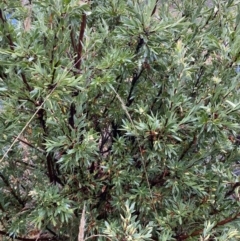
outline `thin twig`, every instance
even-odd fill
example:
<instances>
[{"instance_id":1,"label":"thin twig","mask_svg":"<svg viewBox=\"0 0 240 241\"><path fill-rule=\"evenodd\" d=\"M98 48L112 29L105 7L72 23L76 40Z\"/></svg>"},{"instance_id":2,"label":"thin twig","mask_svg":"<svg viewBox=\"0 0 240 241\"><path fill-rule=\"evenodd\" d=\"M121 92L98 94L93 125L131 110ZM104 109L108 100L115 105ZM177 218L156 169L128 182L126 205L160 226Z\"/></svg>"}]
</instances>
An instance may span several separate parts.
<instances>
[{"instance_id":1,"label":"thin twig","mask_svg":"<svg viewBox=\"0 0 240 241\"><path fill-rule=\"evenodd\" d=\"M30 143L22 139L17 137L17 136L13 136L16 138L17 138L17 140L30 147L34 149L35 149L40 152L45 153L45 151L36 147Z\"/></svg>"}]
</instances>

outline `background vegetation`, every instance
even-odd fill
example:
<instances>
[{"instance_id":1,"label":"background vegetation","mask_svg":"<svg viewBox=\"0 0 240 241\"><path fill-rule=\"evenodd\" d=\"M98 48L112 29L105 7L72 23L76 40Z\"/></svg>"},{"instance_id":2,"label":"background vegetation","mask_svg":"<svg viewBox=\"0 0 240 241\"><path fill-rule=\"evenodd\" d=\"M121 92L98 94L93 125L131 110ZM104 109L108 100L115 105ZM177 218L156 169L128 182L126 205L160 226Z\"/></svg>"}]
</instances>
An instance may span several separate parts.
<instances>
[{"instance_id":1,"label":"background vegetation","mask_svg":"<svg viewBox=\"0 0 240 241\"><path fill-rule=\"evenodd\" d=\"M161 1L145 0L97 0L86 2L74 0L34 0L30 3L9 0L0 2L0 96L3 106L0 117L0 221L3 240L9 236L21 240L109 240L130 241L157 240L161 241L174 240L178 241L189 240L240 240L239 178L235 174L239 157L239 76L234 69L240 55L239 0L215 0L210 4L204 0Z\"/></svg>"}]
</instances>

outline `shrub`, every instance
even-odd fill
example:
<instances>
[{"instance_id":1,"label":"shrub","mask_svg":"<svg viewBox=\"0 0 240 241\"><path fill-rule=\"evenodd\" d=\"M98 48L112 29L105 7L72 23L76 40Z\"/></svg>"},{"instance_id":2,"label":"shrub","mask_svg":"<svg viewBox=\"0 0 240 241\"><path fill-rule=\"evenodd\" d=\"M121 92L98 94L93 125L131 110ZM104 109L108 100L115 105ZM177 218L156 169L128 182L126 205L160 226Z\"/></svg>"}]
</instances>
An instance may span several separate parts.
<instances>
[{"instance_id":1,"label":"shrub","mask_svg":"<svg viewBox=\"0 0 240 241\"><path fill-rule=\"evenodd\" d=\"M239 181L235 173L239 156L239 77L234 66L238 63L240 51L239 36L239 4L237 0L213 1L198 0L192 1L98 0L85 2L75 0L35 1L23 6L18 2L11 0L0 2L0 96L3 108L0 117L0 213L1 227L0 234L24 240L83 240L83 227L85 240L177 240L239 240ZM79 223L82 217L81 228L79 234Z\"/></svg>"}]
</instances>

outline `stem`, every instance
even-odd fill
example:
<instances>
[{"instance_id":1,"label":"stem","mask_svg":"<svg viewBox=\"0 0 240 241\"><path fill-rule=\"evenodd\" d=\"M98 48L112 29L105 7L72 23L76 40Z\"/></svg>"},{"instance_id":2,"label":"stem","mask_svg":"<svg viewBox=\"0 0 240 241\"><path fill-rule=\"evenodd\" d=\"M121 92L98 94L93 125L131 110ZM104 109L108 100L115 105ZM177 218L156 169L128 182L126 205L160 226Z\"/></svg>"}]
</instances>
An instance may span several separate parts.
<instances>
[{"instance_id":1,"label":"stem","mask_svg":"<svg viewBox=\"0 0 240 241\"><path fill-rule=\"evenodd\" d=\"M15 192L14 189L13 190L9 182L5 176L0 172L0 176L3 181L8 188L10 192L22 207L24 207L24 203L21 199Z\"/></svg>"},{"instance_id":2,"label":"stem","mask_svg":"<svg viewBox=\"0 0 240 241\"><path fill-rule=\"evenodd\" d=\"M81 67L82 52L83 48L83 39L86 26L86 15L84 12L82 15L81 27L80 25L80 31L78 43L78 50L76 63L76 67L79 71Z\"/></svg>"},{"instance_id":3,"label":"stem","mask_svg":"<svg viewBox=\"0 0 240 241\"><path fill-rule=\"evenodd\" d=\"M154 15L157 9L158 0L156 0L156 2L152 12L151 15L152 17Z\"/></svg>"},{"instance_id":4,"label":"stem","mask_svg":"<svg viewBox=\"0 0 240 241\"><path fill-rule=\"evenodd\" d=\"M130 97L132 97L132 93L135 86L138 80L142 74L144 70L144 68L142 68L139 74L134 73L133 76L133 77L132 81L131 86L127 100L126 107L129 107L132 103L132 102L135 100Z\"/></svg>"},{"instance_id":5,"label":"stem","mask_svg":"<svg viewBox=\"0 0 240 241\"><path fill-rule=\"evenodd\" d=\"M222 226L235 220L240 216L240 213L238 213L232 217L229 217L223 220L218 222L214 227L215 228L219 226ZM188 234L180 235L177 240L182 241L183 241L191 237L197 236L198 235L202 233L203 231L203 229L199 230L196 230L190 234Z\"/></svg>"},{"instance_id":6,"label":"stem","mask_svg":"<svg viewBox=\"0 0 240 241\"><path fill-rule=\"evenodd\" d=\"M17 236L14 236L14 240L29 241L37 241L35 240L42 241L56 241L58 240L57 237L51 237L50 239L50 237L30 238L25 238ZM0 229L0 235L11 237L12 236L8 233L4 231L1 231Z\"/></svg>"}]
</instances>

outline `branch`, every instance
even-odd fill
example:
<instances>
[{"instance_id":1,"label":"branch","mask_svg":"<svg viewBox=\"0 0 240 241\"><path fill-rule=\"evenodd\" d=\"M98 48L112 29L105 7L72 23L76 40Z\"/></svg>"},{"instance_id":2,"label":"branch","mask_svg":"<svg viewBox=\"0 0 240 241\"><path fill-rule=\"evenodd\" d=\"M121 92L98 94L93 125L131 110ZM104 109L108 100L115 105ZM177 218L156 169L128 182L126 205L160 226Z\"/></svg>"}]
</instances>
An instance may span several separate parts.
<instances>
[{"instance_id":1,"label":"branch","mask_svg":"<svg viewBox=\"0 0 240 241\"><path fill-rule=\"evenodd\" d=\"M21 75L23 82L26 86L29 92L33 90L32 86L31 88L30 85L28 83L26 79L26 77L22 72Z\"/></svg>"},{"instance_id":2,"label":"branch","mask_svg":"<svg viewBox=\"0 0 240 241\"><path fill-rule=\"evenodd\" d=\"M177 240L182 241L183 241L191 237L197 236L198 235L202 233L203 231L203 229L199 230L196 230L190 234L186 234L180 235L181 236L177 237ZM240 213L238 213L232 217L229 217L223 220L218 222L214 227L215 228L219 226L222 226L235 220L240 216Z\"/></svg>"},{"instance_id":3,"label":"branch","mask_svg":"<svg viewBox=\"0 0 240 241\"><path fill-rule=\"evenodd\" d=\"M152 12L151 15L152 17L154 15L157 9L158 0L156 0L156 2Z\"/></svg>"},{"instance_id":4,"label":"branch","mask_svg":"<svg viewBox=\"0 0 240 241\"><path fill-rule=\"evenodd\" d=\"M162 85L159 89L157 96L154 98L154 100L151 105L150 110L151 111L152 111L154 106L162 93L163 87L162 89Z\"/></svg>"},{"instance_id":5,"label":"branch","mask_svg":"<svg viewBox=\"0 0 240 241\"><path fill-rule=\"evenodd\" d=\"M240 182L236 182L229 191L225 194L225 198L233 194L236 188L240 186Z\"/></svg>"},{"instance_id":6,"label":"branch","mask_svg":"<svg viewBox=\"0 0 240 241\"><path fill-rule=\"evenodd\" d=\"M24 203L21 199L15 192L14 189L13 190L9 182L1 172L0 171L0 176L5 184L8 188L13 197L17 200L20 205L24 207L25 204Z\"/></svg>"},{"instance_id":7,"label":"branch","mask_svg":"<svg viewBox=\"0 0 240 241\"><path fill-rule=\"evenodd\" d=\"M44 108L41 107L43 102L44 102L42 98L42 96L39 101L36 105L37 109L37 119L38 119L43 130L44 135L47 135L47 130L45 118L46 112L44 109Z\"/></svg>"},{"instance_id":8,"label":"branch","mask_svg":"<svg viewBox=\"0 0 240 241\"><path fill-rule=\"evenodd\" d=\"M40 124L43 130L43 133L44 137L47 137L47 132L48 134L45 118L46 112L44 108L42 108L42 103L43 105L44 101L42 98L39 102L38 113L37 111L39 122L40 120ZM50 183L52 183L56 184L55 175L53 160L53 157L51 153L47 153L47 151L44 151L48 154L46 155L47 167L48 175ZM56 86L54 86L52 90L55 89Z\"/></svg>"},{"instance_id":9,"label":"branch","mask_svg":"<svg viewBox=\"0 0 240 241\"><path fill-rule=\"evenodd\" d=\"M7 33L6 36L9 42L9 46L12 51L14 50L14 44L12 39L9 33ZM29 86L29 83L28 85L26 77L22 72L21 75L22 79L28 90L28 91L32 91L33 88ZM6 19L5 21L2 10L0 8L0 18L3 23L6 23Z\"/></svg>"},{"instance_id":10,"label":"branch","mask_svg":"<svg viewBox=\"0 0 240 241\"><path fill-rule=\"evenodd\" d=\"M128 107L132 104L133 100L132 98L131 100L133 90L138 80L142 74L144 70L144 68L142 68L139 74L134 73L133 76L132 83L131 81L131 86L127 100L126 106Z\"/></svg>"},{"instance_id":11,"label":"branch","mask_svg":"<svg viewBox=\"0 0 240 241\"><path fill-rule=\"evenodd\" d=\"M203 71L204 67L203 69L203 65L202 67L201 65L198 77L194 87L197 87L204 72Z\"/></svg>"},{"instance_id":12,"label":"branch","mask_svg":"<svg viewBox=\"0 0 240 241\"><path fill-rule=\"evenodd\" d=\"M106 116L105 115L108 110L108 109L114 101L116 98L117 97L115 93L114 94L113 99L110 101L109 102L106 106L104 111L103 112L102 116ZM120 87L123 80L122 76L120 75L116 77L116 81L118 84L116 91L117 92L118 92ZM119 80L120 78L120 82Z\"/></svg>"},{"instance_id":13,"label":"branch","mask_svg":"<svg viewBox=\"0 0 240 241\"><path fill-rule=\"evenodd\" d=\"M179 156L178 162L184 158L184 157L190 149L192 146L193 145L195 145L197 141L197 139L196 134L194 135L192 140L189 144L184 150L180 157Z\"/></svg>"},{"instance_id":14,"label":"branch","mask_svg":"<svg viewBox=\"0 0 240 241\"><path fill-rule=\"evenodd\" d=\"M56 241L59 239L56 237L41 237L31 238L27 238L16 236L14 236L14 240L29 241ZM0 229L0 235L11 237L13 236L8 233L4 231L1 231Z\"/></svg>"},{"instance_id":15,"label":"branch","mask_svg":"<svg viewBox=\"0 0 240 241\"><path fill-rule=\"evenodd\" d=\"M55 176L54 174L54 170L52 161L53 161L50 153L49 155L48 153L47 158L47 166L49 179L50 183L52 183L56 184L56 182L54 176Z\"/></svg>"},{"instance_id":16,"label":"branch","mask_svg":"<svg viewBox=\"0 0 240 241\"><path fill-rule=\"evenodd\" d=\"M10 49L13 50L14 50L14 45L11 37L9 33L6 33L6 36L9 42ZM4 17L2 10L1 8L0 10L0 18L3 23L6 23L7 22Z\"/></svg>"},{"instance_id":17,"label":"branch","mask_svg":"<svg viewBox=\"0 0 240 241\"><path fill-rule=\"evenodd\" d=\"M68 123L71 127L73 130L75 128L74 121L74 117L76 113L76 107L74 103L72 102L70 106L70 113L69 114Z\"/></svg>"},{"instance_id":18,"label":"branch","mask_svg":"<svg viewBox=\"0 0 240 241\"><path fill-rule=\"evenodd\" d=\"M70 30L70 36L71 42L74 52L78 51L77 50L77 49L74 37L74 32L72 28L70 27L71 32Z\"/></svg>"},{"instance_id":19,"label":"branch","mask_svg":"<svg viewBox=\"0 0 240 241\"><path fill-rule=\"evenodd\" d=\"M151 179L149 180L150 182L151 187L153 187L157 185L157 184L161 186L163 186L166 181L167 181L166 177L170 175L170 173L168 169L166 168L165 167L161 175L159 175L155 177L151 180Z\"/></svg>"},{"instance_id":20,"label":"branch","mask_svg":"<svg viewBox=\"0 0 240 241\"><path fill-rule=\"evenodd\" d=\"M139 37L139 39L135 52L135 54L137 54L141 48L145 43L143 38L141 37Z\"/></svg>"},{"instance_id":21,"label":"branch","mask_svg":"<svg viewBox=\"0 0 240 241\"><path fill-rule=\"evenodd\" d=\"M78 43L78 50L76 62L76 67L79 71L81 67L82 49L83 51L83 39L86 26L86 15L84 12L82 15L81 27L80 25L80 31Z\"/></svg>"},{"instance_id":22,"label":"branch","mask_svg":"<svg viewBox=\"0 0 240 241\"><path fill-rule=\"evenodd\" d=\"M15 138L24 144L32 148L37 150L38 151L42 153L45 153L45 151L36 147L30 143L22 139L17 137L18 136L14 136L14 138Z\"/></svg>"},{"instance_id":23,"label":"branch","mask_svg":"<svg viewBox=\"0 0 240 241\"><path fill-rule=\"evenodd\" d=\"M79 227L78 240L79 241L84 241L84 234L86 221L85 216L85 204L84 202L83 211L82 209L82 214Z\"/></svg>"},{"instance_id":24,"label":"branch","mask_svg":"<svg viewBox=\"0 0 240 241\"><path fill-rule=\"evenodd\" d=\"M14 162L19 163L25 166L26 167L34 169L38 168L37 167L37 166L27 163L23 161L18 160L14 160Z\"/></svg>"}]
</instances>

